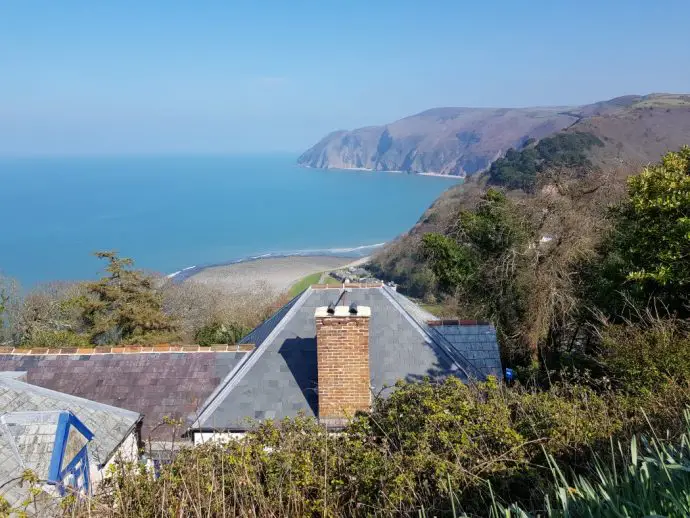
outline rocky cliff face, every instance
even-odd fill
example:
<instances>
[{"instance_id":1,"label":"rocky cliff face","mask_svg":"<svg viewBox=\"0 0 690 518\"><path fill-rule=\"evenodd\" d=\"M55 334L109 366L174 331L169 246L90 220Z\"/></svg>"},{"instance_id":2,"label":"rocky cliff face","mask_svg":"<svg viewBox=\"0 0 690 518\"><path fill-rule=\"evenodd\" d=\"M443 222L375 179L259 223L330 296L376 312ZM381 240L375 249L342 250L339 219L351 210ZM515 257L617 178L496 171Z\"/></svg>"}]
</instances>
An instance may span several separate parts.
<instances>
[{"instance_id":1,"label":"rocky cliff face","mask_svg":"<svg viewBox=\"0 0 690 518\"><path fill-rule=\"evenodd\" d=\"M494 109L476 108L435 108L383 126L372 126L349 131L337 131L328 135L298 158L298 164L318 168L360 168L381 171L385 170L466 176L483 170L510 148L520 149L528 139L541 139L591 116L605 114L638 101L641 96L628 96L585 106L517 109L505 108Z\"/></svg>"}]
</instances>

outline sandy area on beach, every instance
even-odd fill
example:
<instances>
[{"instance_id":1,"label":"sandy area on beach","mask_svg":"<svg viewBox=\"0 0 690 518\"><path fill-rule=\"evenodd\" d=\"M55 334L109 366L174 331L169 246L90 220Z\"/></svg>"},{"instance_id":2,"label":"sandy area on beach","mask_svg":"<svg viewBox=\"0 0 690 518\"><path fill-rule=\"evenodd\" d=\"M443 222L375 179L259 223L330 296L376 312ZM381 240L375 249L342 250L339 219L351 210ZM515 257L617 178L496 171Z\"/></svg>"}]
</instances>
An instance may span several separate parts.
<instances>
[{"instance_id":1,"label":"sandy area on beach","mask_svg":"<svg viewBox=\"0 0 690 518\"><path fill-rule=\"evenodd\" d=\"M210 284L229 293L245 292L254 289L266 289L277 294L286 292L293 285L306 276L314 273L337 269L342 267L366 262L367 258L359 259L345 257L313 256L302 257L298 256L293 257L260 259L229 265L207 268L198 273L191 276L185 282L190 281Z\"/></svg>"}]
</instances>

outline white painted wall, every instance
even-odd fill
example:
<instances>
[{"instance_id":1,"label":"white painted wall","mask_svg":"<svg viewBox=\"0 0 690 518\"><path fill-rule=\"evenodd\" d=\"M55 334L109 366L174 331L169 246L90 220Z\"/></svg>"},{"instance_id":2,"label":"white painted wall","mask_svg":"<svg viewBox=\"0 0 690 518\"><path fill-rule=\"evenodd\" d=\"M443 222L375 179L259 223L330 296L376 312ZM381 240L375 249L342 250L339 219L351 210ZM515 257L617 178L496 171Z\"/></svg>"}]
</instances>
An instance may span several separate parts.
<instances>
[{"instance_id":1,"label":"white painted wall","mask_svg":"<svg viewBox=\"0 0 690 518\"><path fill-rule=\"evenodd\" d=\"M235 440L242 439L246 434L242 432L194 432L194 447L209 442L213 442L226 443Z\"/></svg>"},{"instance_id":2,"label":"white painted wall","mask_svg":"<svg viewBox=\"0 0 690 518\"><path fill-rule=\"evenodd\" d=\"M97 470L97 461L94 459L90 459L90 470L91 490L93 491L108 475L110 466L118 462L133 462L138 460L139 456L138 446L136 432L134 431L128 435L114 454L102 469Z\"/></svg>"}]
</instances>

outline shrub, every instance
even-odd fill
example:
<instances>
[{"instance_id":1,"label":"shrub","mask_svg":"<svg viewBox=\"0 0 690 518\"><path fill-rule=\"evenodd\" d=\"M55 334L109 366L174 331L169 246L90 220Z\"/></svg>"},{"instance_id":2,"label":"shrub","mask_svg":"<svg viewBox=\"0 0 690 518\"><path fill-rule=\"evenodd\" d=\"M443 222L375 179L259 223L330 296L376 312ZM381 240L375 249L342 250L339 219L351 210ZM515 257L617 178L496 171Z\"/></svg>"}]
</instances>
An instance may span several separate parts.
<instances>
[{"instance_id":1,"label":"shrub","mask_svg":"<svg viewBox=\"0 0 690 518\"><path fill-rule=\"evenodd\" d=\"M604 310L615 317L623 313L624 305L630 301L637 307L662 307L682 318L690 316L690 222L690 147L686 146L679 151L667 153L659 163L650 165L639 174L628 179L628 197L611 210L615 227L605 244L599 269L600 280L595 281L604 288L597 293L597 297ZM638 315L632 314L627 317L632 319Z\"/></svg>"},{"instance_id":2,"label":"shrub","mask_svg":"<svg viewBox=\"0 0 690 518\"><path fill-rule=\"evenodd\" d=\"M547 492L546 500L540 515L552 518L585 517L615 517L662 516L682 518L690 516L690 411L686 409L684 413L685 419L685 431L681 438L674 442L663 441L656 436L631 439L627 452L619 442L616 449L611 442L611 455L608 460L596 455L586 474L571 473L567 477L552 456L547 457L554 481ZM534 515L516 505L507 508L495 502L489 515L496 518L528 518Z\"/></svg>"},{"instance_id":3,"label":"shrub","mask_svg":"<svg viewBox=\"0 0 690 518\"><path fill-rule=\"evenodd\" d=\"M685 383L690 382L690 337L686 322L680 321L653 319L651 323L643 323L635 325L614 325L605 329L601 348L602 359L607 367L612 378L627 391L654 391L668 382Z\"/></svg>"},{"instance_id":4,"label":"shrub","mask_svg":"<svg viewBox=\"0 0 690 518\"><path fill-rule=\"evenodd\" d=\"M36 329L26 339L25 345L31 347L67 348L72 347L91 347L88 336L76 333L70 330L40 329Z\"/></svg>"},{"instance_id":5,"label":"shrub","mask_svg":"<svg viewBox=\"0 0 690 518\"><path fill-rule=\"evenodd\" d=\"M599 395L591 388L560 382L547 391L533 391L518 389L510 392L510 405L514 414L515 426L526 439L535 441L549 453L554 455L571 458L585 456L596 446L621 430L622 422L616 403L611 394Z\"/></svg>"},{"instance_id":6,"label":"shrub","mask_svg":"<svg viewBox=\"0 0 690 518\"><path fill-rule=\"evenodd\" d=\"M596 395L592 390L561 385L544 392L502 386L492 380L469 387L452 377L444 382L399 383L386 399L376 399L371 413L358 415L340 434L330 434L314 420L304 417L260 424L242 439L222 444L214 442L179 452L156 479L136 466L122 466L115 476L89 504L107 516L201 516L213 515L260 516L414 516L422 506L431 515L445 514L453 507L473 515L485 515L493 502L487 481L502 500L529 506L531 502L541 502L550 482L547 455L581 471L592 451L608 452L608 437L624 430L617 398Z\"/></svg>"},{"instance_id":7,"label":"shrub","mask_svg":"<svg viewBox=\"0 0 690 518\"><path fill-rule=\"evenodd\" d=\"M205 326L198 330L195 336L195 340L198 345L207 346L215 344L235 344L251 330L238 324L232 323L226 325L218 322L214 322Z\"/></svg>"},{"instance_id":8,"label":"shrub","mask_svg":"<svg viewBox=\"0 0 690 518\"><path fill-rule=\"evenodd\" d=\"M478 499L485 496L476 481L491 477L510 477L525 467L526 459L522 447L524 439L513 427L509 407L505 404L503 391L494 380L470 388L455 378L449 378L441 383L399 383L388 399L378 399L371 414L355 422L348 431L355 440L375 441L382 464L377 480L378 487L370 488L369 495L376 495L377 502L371 501L371 505L382 505L380 493L385 494L388 505L397 513L411 512L420 500L435 509L443 509L449 495L449 483Z\"/></svg>"}]
</instances>

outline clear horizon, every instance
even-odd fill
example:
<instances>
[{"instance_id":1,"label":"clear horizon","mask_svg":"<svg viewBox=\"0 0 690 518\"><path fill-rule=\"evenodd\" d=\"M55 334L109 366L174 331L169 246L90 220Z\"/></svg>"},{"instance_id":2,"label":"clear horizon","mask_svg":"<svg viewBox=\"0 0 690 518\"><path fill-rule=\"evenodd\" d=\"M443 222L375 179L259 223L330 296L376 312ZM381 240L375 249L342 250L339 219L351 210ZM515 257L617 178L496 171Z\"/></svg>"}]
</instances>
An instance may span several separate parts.
<instances>
[{"instance_id":1,"label":"clear horizon","mask_svg":"<svg viewBox=\"0 0 690 518\"><path fill-rule=\"evenodd\" d=\"M484 3L387 1L373 3L356 0L344 4L308 2L208 2L200 6L174 2L60 3L41 1L7 4L0 11L0 156L117 156L300 153L331 131L387 123L430 108L442 106L505 107L579 105L629 94L690 93L690 71L684 65L690 45L686 24L690 16L690 2L584 1L574 3L489 1Z\"/></svg>"}]
</instances>

